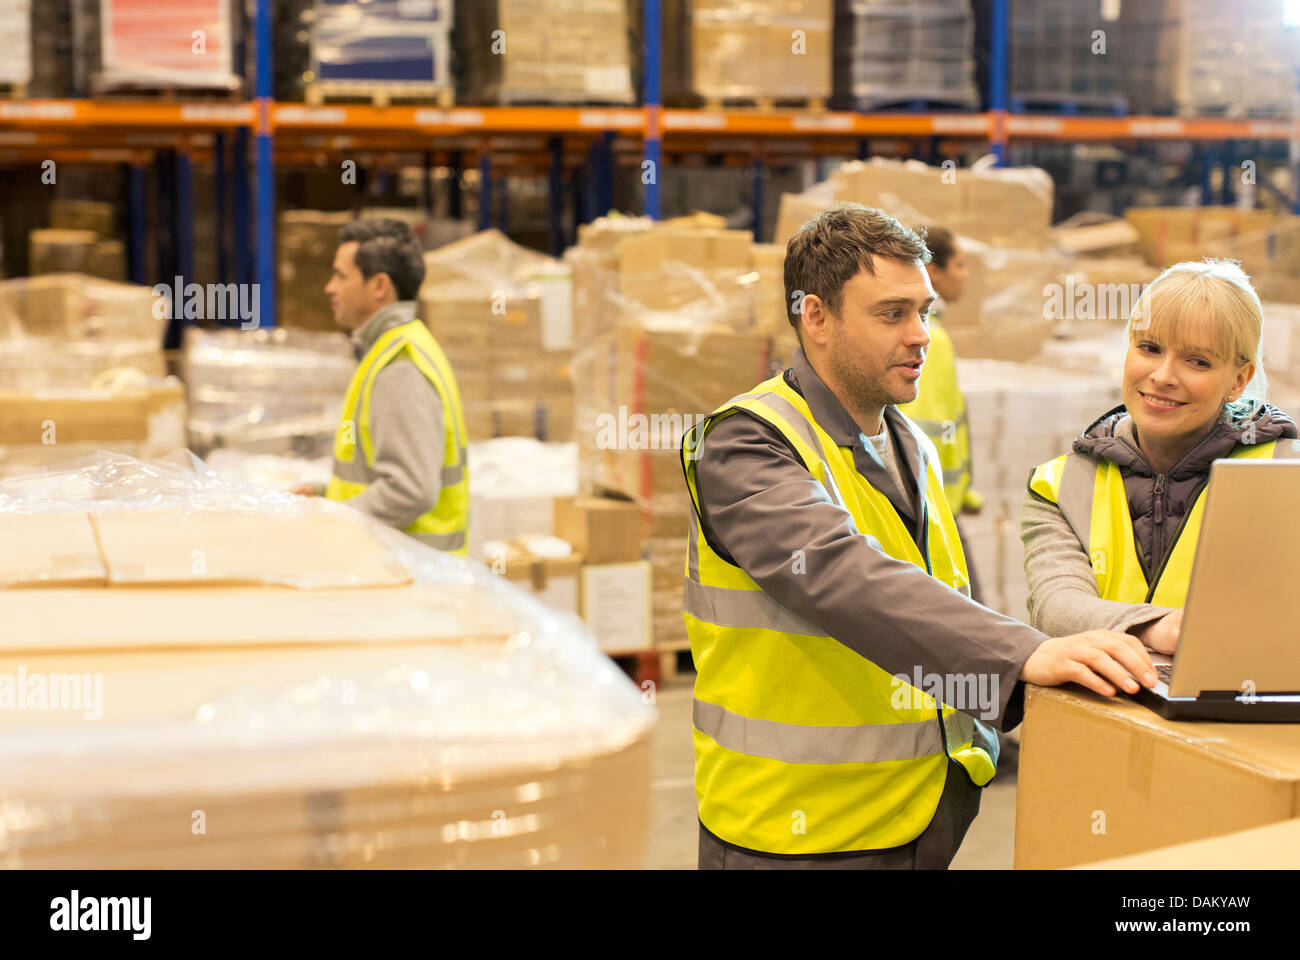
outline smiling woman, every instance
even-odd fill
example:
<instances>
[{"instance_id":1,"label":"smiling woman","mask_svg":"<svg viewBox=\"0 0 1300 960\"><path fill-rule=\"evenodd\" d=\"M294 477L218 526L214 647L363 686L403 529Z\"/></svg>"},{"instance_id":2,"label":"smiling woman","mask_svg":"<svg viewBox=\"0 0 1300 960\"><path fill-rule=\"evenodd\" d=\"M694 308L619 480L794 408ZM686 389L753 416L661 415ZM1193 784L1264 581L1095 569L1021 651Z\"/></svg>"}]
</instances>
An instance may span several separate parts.
<instances>
[{"instance_id":1,"label":"smiling woman","mask_svg":"<svg viewBox=\"0 0 1300 960\"><path fill-rule=\"evenodd\" d=\"M1123 404L1100 417L1074 442L1073 451L1039 466L1031 475L1022 520L1031 623L1050 634L1105 628L1132 633L1153 649L1170 654L1176 647L1200 519L1192 512L1207 485L1212 462L1227 457L1295 456L1296 426L1286 414L1265 402L1266 384L1262 361L1263 310L1248 278L1234 261L1181 262L1167 269L1143 292L1130 318L1122 382Z\"/></svg>"}]
</instances>

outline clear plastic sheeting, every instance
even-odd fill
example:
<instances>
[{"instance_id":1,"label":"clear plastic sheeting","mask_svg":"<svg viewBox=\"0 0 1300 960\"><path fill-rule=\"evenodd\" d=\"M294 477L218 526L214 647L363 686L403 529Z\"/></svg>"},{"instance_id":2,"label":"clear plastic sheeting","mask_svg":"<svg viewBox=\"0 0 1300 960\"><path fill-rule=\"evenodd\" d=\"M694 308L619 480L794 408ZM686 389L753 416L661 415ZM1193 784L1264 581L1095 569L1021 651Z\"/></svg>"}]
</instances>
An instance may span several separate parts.
<instances>
[{"instance_id":1,"label":"clear plastic sheeting","mask_svg":"<svg viewBox=\"0 0 1300 960\"><path fill-rule=\"evenodd\" d=\"M231 447L249 452L293 455L309 459L330 454L344 395L357 362L347 335L303 330L203 330L192 328L186 331L182 359L190 410L188 426L191 447L205 454L218 447Z\"/></svg>"},{"instance_id":2,"label":"clear plastic sheeting","mask_svg":"<svg viewBox=\"0 0 1300 960\"><path fill-rule=\"evenodd\" d=\"M376 559L399 570L401 583L360 587L170 583L147 585L101 584L0 589L0 703L0 791L0 864L25 867L636 866L643 854L649 815L649 736L655 712L574 616L554 612L480 565L439 553L336 503L271 492L215 475L194 457L149 463L107 454L60 472L0 483L0 524L127 517L146 531L134 544L148 553L150 538L175 538L173 516L346 525L352 532L314 550L334 578ZM270 538L250 536L234 547L250 578L277 560ZM28 535L23 556L38 564L42 540ZM89 541L112 571L114 543ZM64 533L48 552L66 551L73 538Z\"/></svg>"}]
</instances>

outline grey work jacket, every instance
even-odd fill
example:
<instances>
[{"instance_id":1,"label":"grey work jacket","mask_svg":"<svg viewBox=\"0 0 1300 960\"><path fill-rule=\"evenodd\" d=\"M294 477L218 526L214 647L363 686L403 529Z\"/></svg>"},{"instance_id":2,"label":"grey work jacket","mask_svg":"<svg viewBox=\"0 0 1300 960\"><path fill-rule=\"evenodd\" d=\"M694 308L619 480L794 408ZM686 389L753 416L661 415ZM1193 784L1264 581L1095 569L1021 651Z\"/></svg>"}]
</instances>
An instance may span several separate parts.
<instances>
[{"instance_id":1,"label":"grey work jacket","mask_svg":"<svg viewBox=\"0 0 1300 960\"><path fill-rule=\"evenodd\" d=\"M997 701L982 718L1006 731L1017 725L1023 714L1023 685L1018 678L1026 660L1047 636L1027 625L983 607L911 563L888 556L873 537L856 533L852 516L830 499L777 429L749 414L739 413L719 421L707 434L696 465L702 527L717 554L741 567L764 592L892 675L968 675L997 677ZM917 481L923 470L922 453L895 407L886 407L885 418L904 478L911 485L906 498L894 485L865 435L798 348L784 379L806 399L815 420L840 446L851 449L856 470L888 498L919 545L925 536L922 491ZM794 556L803 556L800 572L794 568Z\"/></svg>"}]
</instances>

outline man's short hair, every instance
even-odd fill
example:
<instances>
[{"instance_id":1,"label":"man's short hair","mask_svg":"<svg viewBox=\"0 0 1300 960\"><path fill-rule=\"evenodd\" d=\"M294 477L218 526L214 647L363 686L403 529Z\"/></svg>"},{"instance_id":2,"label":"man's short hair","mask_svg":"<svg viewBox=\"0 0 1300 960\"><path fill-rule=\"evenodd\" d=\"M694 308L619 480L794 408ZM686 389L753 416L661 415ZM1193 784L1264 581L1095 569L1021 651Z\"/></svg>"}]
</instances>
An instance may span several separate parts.
<instances>
[{"instance_id":1,"label":"man's short hair","mask_svg":"<svg viewBox=\"0 0 1300 960\"><path fill-rule=\"evenodd\" d=\"M788 242L784 264L784 283L790 322L799 333L802 299L809 294L817 295L834 314L841 309L844 285L863 268L874 274L874 259L881 257L929 263L930 253L921 237L882 211L854 203L843 203L820 213L801 226Z\"/></svg>"},{"instance_id":2,"label":"man's short hair","mask_svg":"<svg viewBox=\"0 0 1300 960\"><path fill-rule=\"evenodd\" d=\"M932 256L932 263L940 270L945 269L956 250L954 234L945 227L937 226L929 226L921 228L924 241Z\"/></svg>"},{"instance_id":3,"label":"man's short hair","mask_svg":"<svg viewBox=\"0 0 1300 960\"><path fill-rule=\"evenodd\" d=\"M424 278L425 270L421 247L405 223L396 219L383 218L355 220L344 225L339 231L339 245L355 241L359 244L353 260L366 280L379 273L387 274L393 285L398 301L415 300Z\"/></svg>"}]
</instances>

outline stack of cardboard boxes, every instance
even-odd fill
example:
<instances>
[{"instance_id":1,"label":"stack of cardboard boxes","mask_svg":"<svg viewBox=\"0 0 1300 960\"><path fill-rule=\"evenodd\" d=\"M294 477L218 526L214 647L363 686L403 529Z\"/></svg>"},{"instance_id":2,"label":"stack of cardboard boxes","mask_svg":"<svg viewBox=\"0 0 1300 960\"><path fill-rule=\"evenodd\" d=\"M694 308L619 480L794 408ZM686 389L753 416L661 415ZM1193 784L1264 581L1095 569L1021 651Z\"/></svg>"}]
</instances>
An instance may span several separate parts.
<instances>
[{"instance_id":1,"label":"stack of cardboard boxes","mask_svg":"<svg viewBox=\"0 0 1300 960\"><path fill-rule=\"evenodd\" d=\"M29 273L33 275L52 273L80 273L116 281L126 281L127 273L124 243L114 237L114 212L111 204L92 201L59 199L51 202L51 226L47 229L32 230L29 234Z\"/></svg>"},{"instance_id":2,"label":"stack of cardboard boxes","mask_svg":"<svg viewBox=\"0 0 1300 960\"><path fill-rule=\"evenodd\" d=\"M479 0L458 5L458 34L475 39L458 47L458 94L462 102L507 104L525 102L631 104L634 100L628 7L620 0Z\"/></svg>"},{"instance_id":3,"label":"stack of cardboard boxes","mask_svg":"<svg viewBox=\"0 0 1300 960\"><path fill-rule=\"evenodd\" d=\"M664 22L670 26L664 36L665 78L671 84L665 93L675 101L771 100L824 101L831 93L831 30L833 15L832 0L764 0L739 4L731 0L667 0Z\"/></svg>"},{"instance_id":4,"label":"stack of cardboard boxes","mask_svg":"<svg viewBox=\"0 0 1300 960\"><path fill-rule=\"evenodd\" d=\"M50 275L0 282L0 468L0 475L21 473L107 449L142 456L161 456L184 448L184 395L178 380L167 378L161 345L164 320L155 316L154 299L149 289L71 274Z\"/></svg>"},{"instance_id":5,"label":"stack of cardboard boxes","mask_svg":"<svg viewBox=\"0 0 1300 960\"><path fill-rule=\"evenodd\" d=\"M655 643L669 648L686 646L681 610L689 504L679 454L683 433L725 401L769 377L775 321L771 303L759 311L759 292L763 252L757 260L749 233L721 229L716 218L696 217L653 226L617 221L592 225L566 257L573 265L580 346L573 362L581 489L631 498L643 511L642 541L653 570Z\"/></svg>"},{"instance_id":6,"label":"stack of cardboard boxes","mask_svg":"<svg viewBox=\"0 0 1300 960\"><path fill-rule=\"evenodd\" d=\"M593 633L600 649L611 654L627 653L654 647L651 564L641 557L641 512L634 503L607 497L580 496L554 499L550 535L521 536L507 541L490 541L485 545L483 560L497 574L528 590L553 609L578 615Z\"/></svg>"},{"instance_id":7,"label":"stack of cardboard boxes","mask_svg":"<svg viewBox=\"0 0 1300 960\"><path fill-rule=\"evenodd\" d=\"M1017 363L978 359L958 359L958 378L967 402L972 461L972 485L986 500L979 514L963 516L960 521L981 587L984 605L1021 620L1028 618L1026 603L1028 594L1020 533L1021 512L1031 469L1071 450L1073 439L1099 416L1120 402L1118 378Z\"/></svg>"},{"instance_id":8,"label":"stack of cardboard boxes","mask_svg":"<svg viewBox=\"0 0 1300 960\"><path fill-rule=\"evenodd\" d=\"M268 498L172 467L121 461L0 490L0 539L16 548L0 556L0 671L9 699L0 714L3 863L11 867L635 867L643 856L649 821L649 738L654 713L574 624L557 623L501 581L458 564L450 572L426 551L334 504ZM98 502L47 513L50 498L94 497Z\"/></svg>"},{"instance_id":9,"label":"stack of cardboard boxes","mask_svg":"<svg viewBox=\"0 0 1300 960\"><path fill-rule=\"evenodd\" d=\"M573 435L573 389L569 371L573 353L572 278L565 264L512 243L501 232L489 229L426 254L426 277L419 296L421 314L445 353L457 379L470 438L475 441L504 436L533 436L541 440L568 441Z\"/></svg>"},{"instance_id":10,"label":"stack of cardboard boxes","mask_svg":"<svg viewBox=\"0 0 1300 960\"><path fill-rule=\"evenodd\" d=\"M324 289L331 277L340 228L354 218L352 212L333 212L309 210L290 210L281 213L277 226L278 249L277 258L278 323L283 326L321 331L337 330Z\"/></svg>"}]
</instances>

